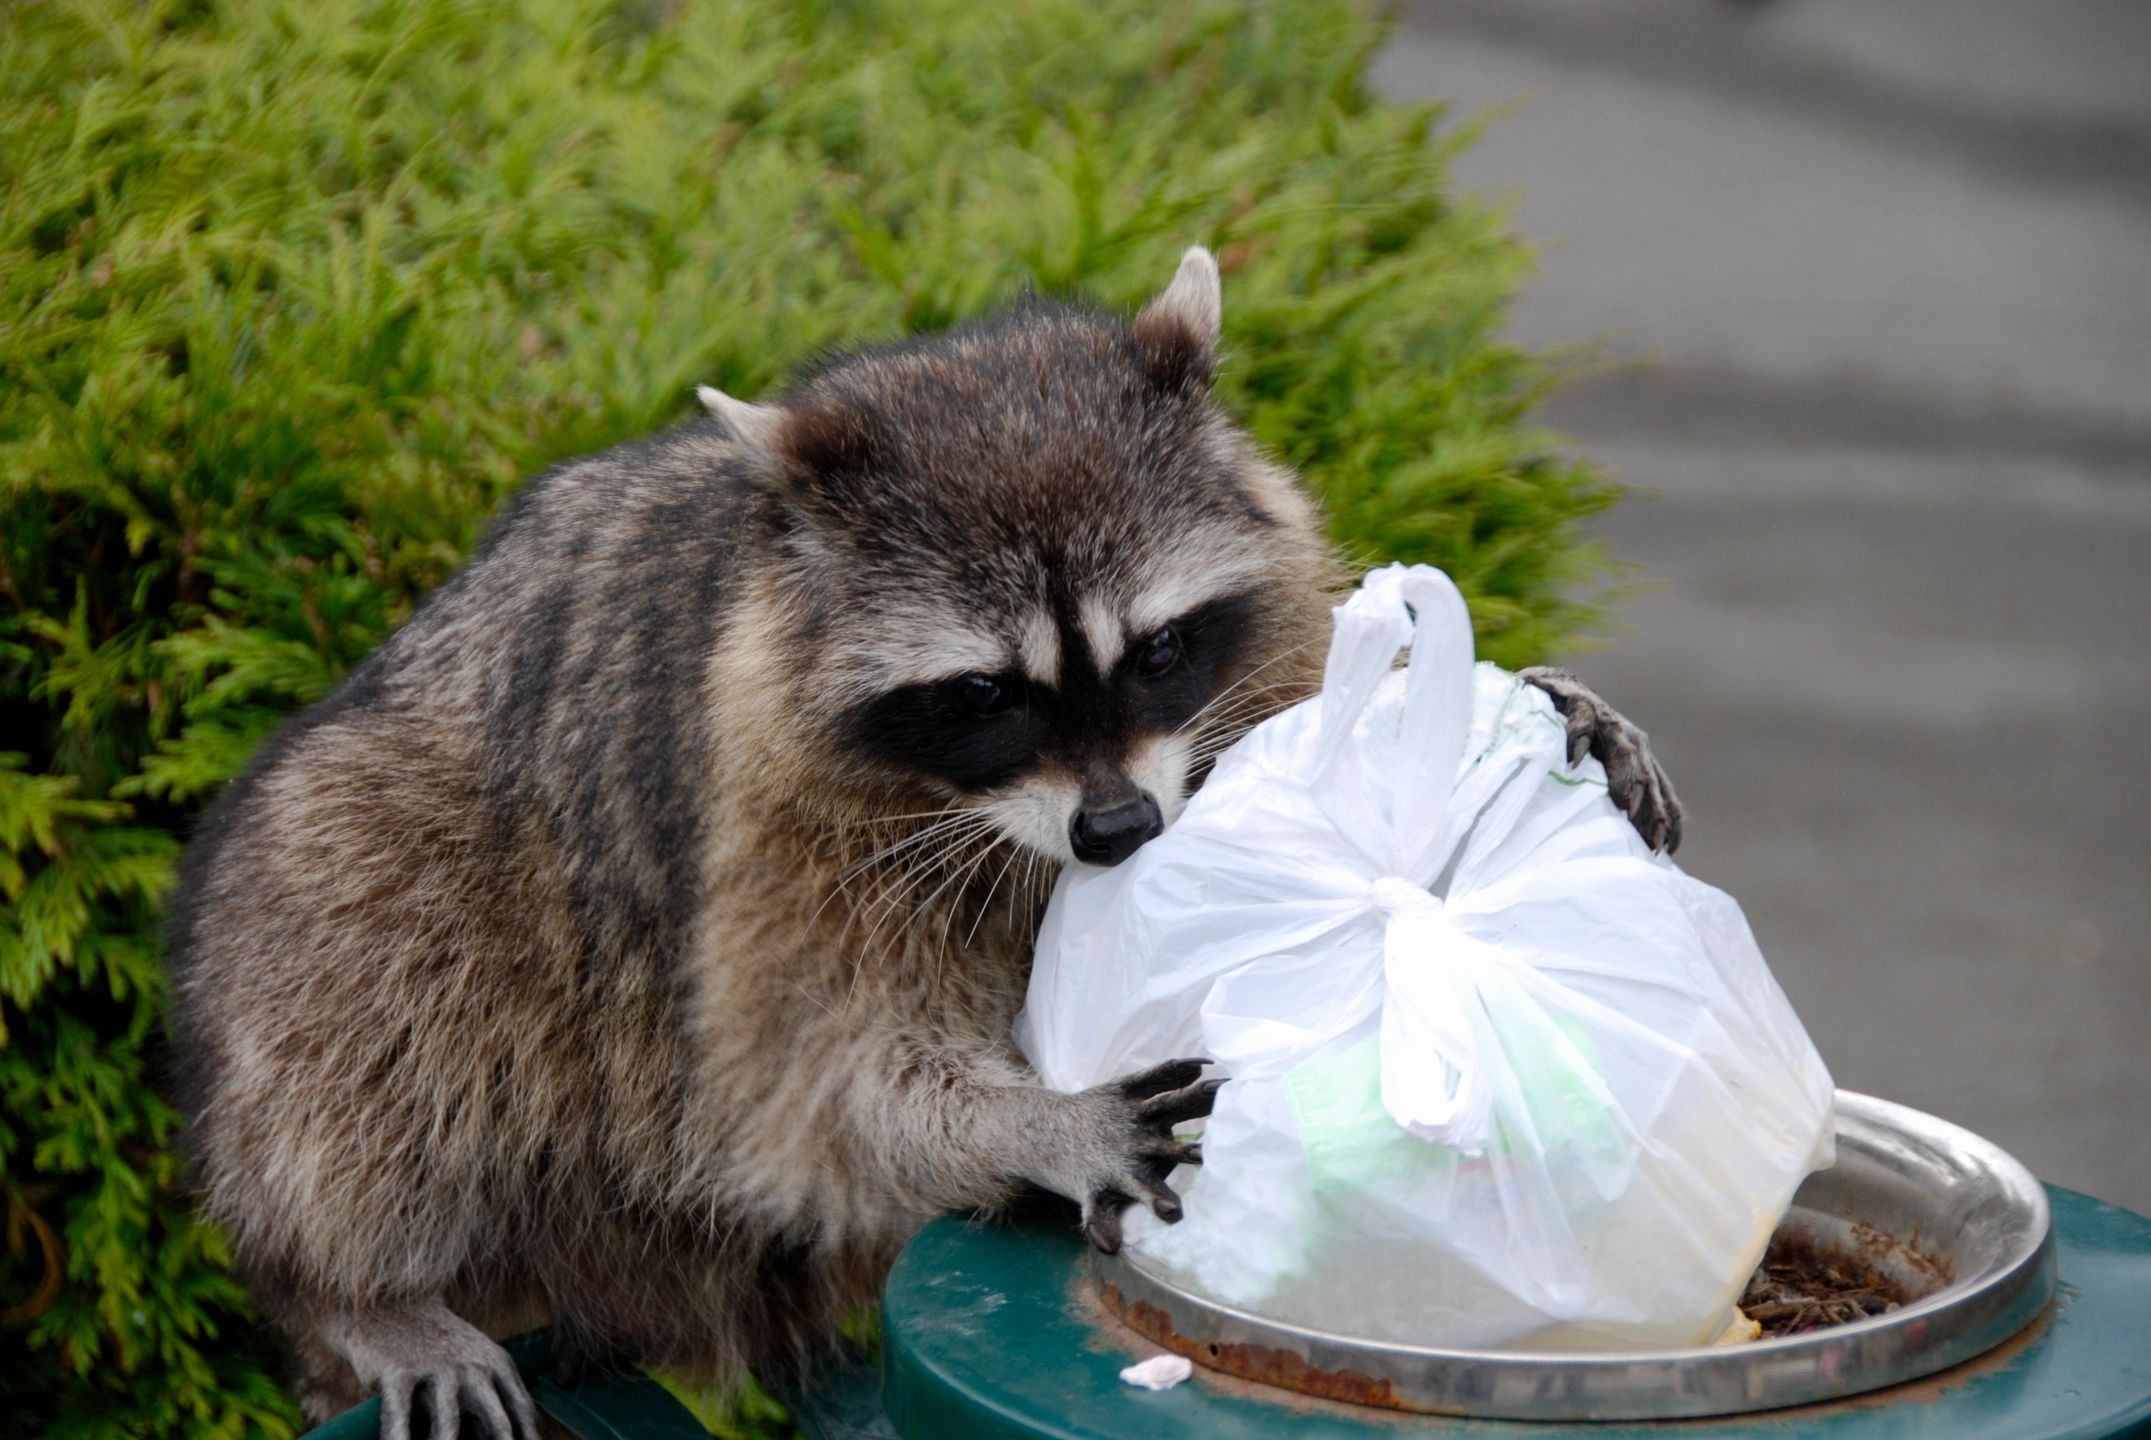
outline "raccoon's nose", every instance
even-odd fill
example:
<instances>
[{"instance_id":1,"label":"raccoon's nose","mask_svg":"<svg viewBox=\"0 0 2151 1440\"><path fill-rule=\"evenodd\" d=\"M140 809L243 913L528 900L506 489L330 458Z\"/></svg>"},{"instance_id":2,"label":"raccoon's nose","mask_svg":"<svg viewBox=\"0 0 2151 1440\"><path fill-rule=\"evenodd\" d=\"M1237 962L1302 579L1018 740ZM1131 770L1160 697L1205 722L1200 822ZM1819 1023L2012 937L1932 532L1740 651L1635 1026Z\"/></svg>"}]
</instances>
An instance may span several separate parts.
<instances>
[{"instance_id":1,"label":"raccoon's nose","mask_svg":"<svg viewBox=\"0 0 2151 1440\"><path fill-rule=\"evenodd\" d=\"M1133 797L1102 808L1080 808L1070 822L1071 846L1077 859L1104 867L1118 864L1163 830L1161 814L1155 799L1146 792L1139 792Z\"/></svg>"}]
</instances>

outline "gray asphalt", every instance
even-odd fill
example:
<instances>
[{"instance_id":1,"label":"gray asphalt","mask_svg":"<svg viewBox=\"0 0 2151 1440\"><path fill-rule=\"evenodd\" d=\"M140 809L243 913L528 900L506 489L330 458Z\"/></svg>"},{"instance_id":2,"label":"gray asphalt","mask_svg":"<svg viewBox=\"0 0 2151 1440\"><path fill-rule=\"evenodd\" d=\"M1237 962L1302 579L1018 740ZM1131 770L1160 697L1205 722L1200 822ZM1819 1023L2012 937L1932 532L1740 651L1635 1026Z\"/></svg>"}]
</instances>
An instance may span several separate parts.
<instances>
[{"instance_id":1,"label":"gray asphalt","mask_svg":"<svg viewBox=\"0 0 2151 1440\"><path fill-rule=\"evenodd\" d=\"M1643 491L1597 528L1645 588L1617 606L1621 634L1574 665L1653 734L1690 811L1684 866L1737 895L1840 1083L1932 1110L1992 1137L2049 1179L2151 1212L2151 639L2151 8L2131 0L1424 0L1406 8L1376 76L1392 95L1453 98L1463 114L1515 103L1458 166L1465 185L1512 204L1520 231L1547 246L1512 333L1533 346L1598 338L1622 365L1550 406L1546 419Z\"/></svg>"}]
</instances>

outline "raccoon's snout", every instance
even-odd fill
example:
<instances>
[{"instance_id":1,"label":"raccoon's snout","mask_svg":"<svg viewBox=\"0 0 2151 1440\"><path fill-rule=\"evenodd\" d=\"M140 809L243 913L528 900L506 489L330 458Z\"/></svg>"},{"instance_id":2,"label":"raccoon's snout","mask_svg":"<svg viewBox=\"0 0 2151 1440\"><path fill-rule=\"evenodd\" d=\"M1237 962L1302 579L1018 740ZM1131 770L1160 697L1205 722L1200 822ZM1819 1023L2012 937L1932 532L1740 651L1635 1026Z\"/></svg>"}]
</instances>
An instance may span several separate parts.
<instances>
[{"instance_id":1,"label":"raccoon's snout","mask_svg":"<svg viewBox=\"0 0 2151 1440\"><path fill-rule=\"evenodd\" d=\"M1131 796L1097 808L1087 803L1077 810L1070 823L1070 843L1076 859L1101 866L1115 866L1163 830L1162 814L1155 798L1146 791L1137 791Z\"/></svg>"}]
</instances>

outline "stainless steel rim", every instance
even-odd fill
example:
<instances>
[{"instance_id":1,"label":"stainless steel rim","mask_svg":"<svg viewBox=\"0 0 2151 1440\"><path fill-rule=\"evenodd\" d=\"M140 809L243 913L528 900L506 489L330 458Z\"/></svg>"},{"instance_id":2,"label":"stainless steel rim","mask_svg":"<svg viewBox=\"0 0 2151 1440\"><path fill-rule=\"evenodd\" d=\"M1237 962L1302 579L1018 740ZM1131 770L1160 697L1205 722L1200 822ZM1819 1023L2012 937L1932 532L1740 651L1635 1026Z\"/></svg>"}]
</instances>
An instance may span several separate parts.
<instances>
[{"instance_id":1,"label":"stainless steel rim","mask_svg":"<svg viewBox=\"0 0 2151 1440\"><path fill-rule=\"evenodd\" d=\"M1840 1398L1926 1376L1972 1359L2019 1332L2046 1308L2057 1284L2046 1192L2020 1163L1979 1136L1916 1110L1853 1092L1837 1093L1839 1162L1802 1185L1786 1224L1828 1236L1854 1223L1913 1239L1926 1268L1949 1278L1936 1291L1889 1314L1799 1336L1726 1347L1643 1352L1549 1353L1447 1350L1368 1342L1270 1319L1189 1293L1133 1254L1096 1258L1096 1277L1105 1302L1138 1331L1211 1367L1308 1393L1423 1412L1529 1420L1661 1419L1737 1413Z\"/></svg>"}]
</instances>

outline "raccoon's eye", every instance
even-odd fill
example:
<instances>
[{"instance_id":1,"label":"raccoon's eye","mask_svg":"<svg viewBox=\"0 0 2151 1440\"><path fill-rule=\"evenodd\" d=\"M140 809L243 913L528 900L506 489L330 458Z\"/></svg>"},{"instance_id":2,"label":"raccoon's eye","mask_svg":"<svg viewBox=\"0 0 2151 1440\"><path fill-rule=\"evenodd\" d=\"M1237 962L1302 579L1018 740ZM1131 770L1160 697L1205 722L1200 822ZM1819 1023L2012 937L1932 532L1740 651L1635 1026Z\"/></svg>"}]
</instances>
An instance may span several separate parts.
<instances>
[{"instance_id":1,"label":"raccoon's eye","mask_svg":"<svg viewBox=\"0 0 2151 1440\"><path fill-rule=\"evenodd\" d=\"M953 697L964 710L980 719L1000 714L1009 708L1010 698L1007 687L991 677L981 674L969 674L950 683Z\"/></svg>"},{"instance_id":2,"label":"raccoon's eye","mask_svg":"<svg viewBox=\"0 0 2151 1440\"><path fill-rule=\"evenodd\" d=\"M1177 632L1170 626L1160 628L1138 644L1135 654L1137 672L1147 678L1155 678L1163 675L1178 662L1182 654L1182 642Z\"/></svg>"}]
</instances>

